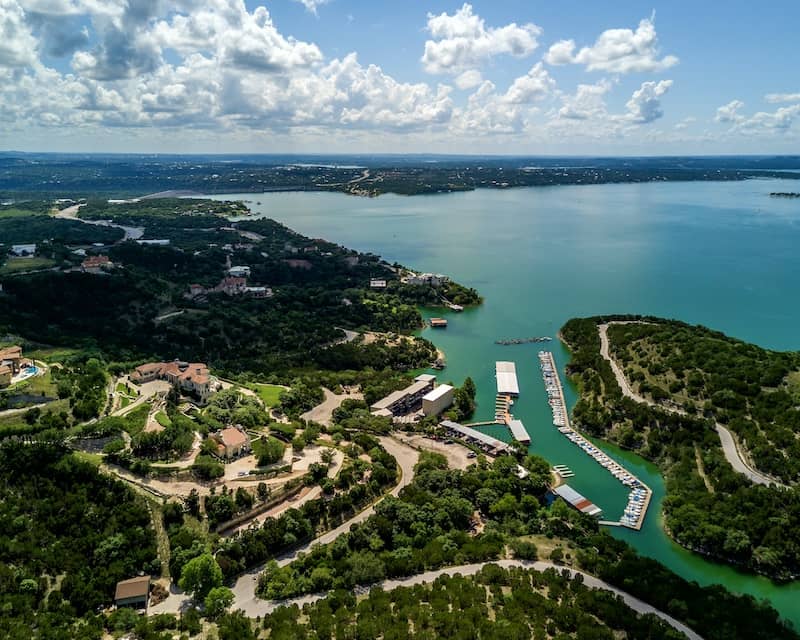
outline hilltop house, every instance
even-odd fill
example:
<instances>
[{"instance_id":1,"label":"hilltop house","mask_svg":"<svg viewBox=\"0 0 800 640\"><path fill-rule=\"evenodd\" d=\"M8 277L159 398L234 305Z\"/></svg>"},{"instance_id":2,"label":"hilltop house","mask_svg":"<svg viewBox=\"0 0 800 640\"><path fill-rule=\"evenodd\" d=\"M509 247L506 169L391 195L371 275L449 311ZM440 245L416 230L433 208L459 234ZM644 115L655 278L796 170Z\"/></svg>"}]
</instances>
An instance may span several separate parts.
<instances>
[{"instance_id":1,"label":"hilltop house","mask_svg":"<svg viewBox=\"0 0 800 640\"><path fill-rule=\"evenodd\" d=\"M250 451L250 439L242 426L229 426L215 433L211 437L217 444L217 455L221 458L229 460L237 457L242 454Z\"/></svg>"},{"instance_id":2,"label":"hilltop house","mask_svg":"<svg viewBox=\"0 0 800 640\"><path fill-rule=\"evenodd\" d=\"M430 273L416 274L413 273L403 278L402 281L407 284L421 286L427 285L433 287L439 287L447 284L451 280L448 276L441 274L434 274Z\"/></svg>"},{"instance_id":3,"label":"hilltop house","mask_svg":"<svg viewBox=\"0 0 800 640\"><path fill-rule=\"evenodd\" d=\"M115 593L115 603L117 607L131 607L135 609L144 609L145 613L148 607L150 586L150 576L143 576L121 581L117 583Z\"/></svg>"},{"instance_id":4,"label":"hilltop house","mask_svg":"<svg viewBox=\"0 0 800 640\"><path fill-rule=\"evenodd\" d=\"M212 391L211 377L207 365L203 363L190 363L176 360L172 362L160 362L148 363L137 367L130 376L131 381L137 384L143 384L158 379L167 381L180 391L186 392L196 397L202 403L206 403Z\"/></svg>"},{"instance_id":5,"label":"hilltop house","mask_svg":"<svg viewBox=\"0 0 800 640\"><path fill-rule=\"evenodd\" d=\"M22 351L21 346L14 346L0 349L0 389L11 384L12 377L18 373L23 366Z\"/></svg>"},{"instance_id":6,"label":"hilltop house","mask_svg":"<svg viewBox=\"0 0 800 640\"><path fill-rule=\"evenodd\" d=\"M18 257L32 257L35 255L37 246L34 242L30 244L18 244L12 245L11 250L12 255Z\"/></svg>"},{"instance_id":7,"label":"hilltop house","mask_svg":"<svg viewBox=\"0 0 800 640\"><path fill-rule=\"evenodd\" d=\"M97 255L95 256L90 256L83 260L81 264L82 270L87 273L99 274L103 272L104 269L109 269L114 267L114 263L110 261L109 257L104 255Z\"/></svg>"}]
</instances>

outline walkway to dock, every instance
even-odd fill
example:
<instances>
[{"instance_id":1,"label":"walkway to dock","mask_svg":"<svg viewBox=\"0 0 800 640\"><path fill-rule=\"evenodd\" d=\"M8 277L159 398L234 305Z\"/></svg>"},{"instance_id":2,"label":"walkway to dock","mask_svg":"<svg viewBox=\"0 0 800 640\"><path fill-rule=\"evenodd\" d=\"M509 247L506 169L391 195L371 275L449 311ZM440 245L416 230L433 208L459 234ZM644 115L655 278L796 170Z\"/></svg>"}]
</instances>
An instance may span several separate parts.
<instances>
[{"instance_id":1,"label":"walkway to dock","mask_svg":"<svg viewBox=\"0 0 800 640\"><path fill-rule=\"evenodd\" d=\"M552 353L548 351L540 351L539 355L540 367L542 371L549 402L553 412L553 422L560 432L582 449L624 485L631 489L623 516L616 525L638 530L642 527L652 495L651 489L576 431L570 427L568 413L560 379ZM611 524L605 520L603 524Z\"/></svg>"}]
</instances>

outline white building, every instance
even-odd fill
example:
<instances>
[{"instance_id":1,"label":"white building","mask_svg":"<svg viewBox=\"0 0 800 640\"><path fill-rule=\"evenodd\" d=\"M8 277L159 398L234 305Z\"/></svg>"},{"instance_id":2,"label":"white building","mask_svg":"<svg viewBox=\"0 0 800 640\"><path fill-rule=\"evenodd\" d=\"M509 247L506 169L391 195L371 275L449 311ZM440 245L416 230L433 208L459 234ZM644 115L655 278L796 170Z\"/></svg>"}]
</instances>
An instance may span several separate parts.
<instances>
[{"instance_id":1,"label":"white building","mask_svg":"<svg viewBox=\"0 0 800 640\"><path fill-rule=\"evenodd\" d=\"M381 289L386 288L387 284L386 279L381 279L372 278L370 281L370 288L377 289Z\"/></svg>"},{"instance_id":2,"label":"white building","mask_svg":"<svg viewBox=\"0 0 800 640\"><path fill-rule=\"evenodd\" d=\"M15 256L20 257L33 257L36 251L37 246L34 242L33 244L20 244L12 245L11 249L11 253Z\"/></svg>"},{"instance_id":3,"label":"white building","mask_svg":"<svg viewBox=\"0 0 800 640\"><path fill-rule=\"evenodd\" d=\"M167 246L171 244L169 239L146 239L144 240L137 240L136 242L141 245Z\"/></svg>"},{"instance_id":4,"label":"white building","mask_svg":"<svg viewBox=\"0 0 800 640\"><path fill-rule=\"evenodd\" d=\"M422 411L425 416L433 416L441 414L447 408L452 405L454 396L454 388L446 384L442 384L422 397Z\"/></svg>"},{"instance_id":5,"label":"white building","mask_svg":"<svg viewBox=\"0 0 800 640\"><path fill-rule=\"evenodd\" d=\"M228 270L228 274L235 277L240 277L249 278L251 274L251 268L248 266L233 266Z\"/></svg>"},{"instance_id":6,"label":"white building","mask_svg":"<svg viewBox=\"0 0 800 640\"><path fill-rule=\"evenodd\" d=\"M451 280L448 276L441 274L424 273L420 274L413 274L413 273L403 278L403 282L410 285L440 287L446 284Z\"/></svg>"}]
</instances>

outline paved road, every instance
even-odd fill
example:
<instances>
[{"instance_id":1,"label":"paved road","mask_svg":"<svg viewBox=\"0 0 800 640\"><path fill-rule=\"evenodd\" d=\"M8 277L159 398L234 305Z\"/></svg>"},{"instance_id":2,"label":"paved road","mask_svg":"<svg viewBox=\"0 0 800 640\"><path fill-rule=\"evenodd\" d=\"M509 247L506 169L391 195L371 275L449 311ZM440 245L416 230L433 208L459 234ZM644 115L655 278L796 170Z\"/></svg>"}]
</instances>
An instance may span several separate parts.
<instances>
[{"instance_id":1,"label":"paved road","mask_svg":"<svg viewBox=\"0 0 800 640\"><path fill-rule=\"evenodd\" d=\"M332 417L333 411L339 407L343 401L349 399L362 400L364 395L359 392L348 394L337 395L328 389L323 387L324 398L323 402L301 415L301 419L317 422L329 427L332 423Z\"/></svg>"},{"instance_id":2,"label":"paved road","mask_svg":"<svg viewBox=\"0 0 800 640\"><path fill-rule=\"evenodd\" d=\"M753 468L743 457L731 432L719 423L715 423L715 428L718 434L725 457L734 470L744 475L753 483L767 485L774 484L784 487L787 486ZM617 362L611 356L608 335L608 327L612 324L629 324L636 321L617 321L597 325L601 342L601 354L609 363L617 381L624 395L637 402L646 404L675 414L686 415L685 411L676 407L670 407L656 403L634 392Z\"/></svg>"},{"instance_id":3,"label":"paved road","mask_svg":"<svg viewBox=\"0 0 800 640\"><path fill-rule=\"evenodd\" d=\"M452 576L458 574L465 576L476 575L486 564L495 564L505 568L518 567L540 571L551 569L563 571L565 567L544 561L529 561L510 559L496 561L464 565L436 570L404 578L385 581L374 586L387 591L400 587L407 587L431 582L443 575ZM686 635L691 640L703 640L701 636L679 621L639 599L613 586L594 576L572 569L567 568L572 578L580 574L586 586L593 589L604 589L621 597L627 606L640 614L653 614L675 629ZM301 607L307 603L312 603L324 598L328 594L312 594L288 600L276 601L255 600L242 602L237 598L232 608L241 608L248 617L264 616L283 606L289 606L296 604Z\"/></svg>"},{"instance_id":4,"label":"paved road","mask_svg":"<svg viewBox=\"0 0 800 640\"><path fill-rule=\"evenodd\" d=\"M379 438L386 451L396 459L402 474L400 482L390 491L389 495L397 496L403 488L413 480L413 469L419 457L418 452L390 437L383 436ZM233 587L235 599L232 609L241 609L250 616L250 611L257 611L267 602L256 597L257 579L264 568L262 564L239 577ZM299 554L307 552L315 545L332 543L338 536L348 531L353 524L362 522L374 513L375 506L380 500L338 527L320 536L314 540L288 553L276 558L280 566L284 566L295 560ZM191 600L173 584L170 589L171 593L165 601L149 608L149 615L161 613L176 613L190 606Z\"/></svg>"}]
</instances>

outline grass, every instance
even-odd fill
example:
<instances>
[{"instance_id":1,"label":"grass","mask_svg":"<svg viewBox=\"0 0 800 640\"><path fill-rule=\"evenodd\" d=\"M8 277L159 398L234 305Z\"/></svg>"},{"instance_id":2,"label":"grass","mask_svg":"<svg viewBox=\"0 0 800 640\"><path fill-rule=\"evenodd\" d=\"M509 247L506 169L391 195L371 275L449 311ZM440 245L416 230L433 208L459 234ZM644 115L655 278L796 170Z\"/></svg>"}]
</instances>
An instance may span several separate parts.
<instances>
[{"instance_id":1,"label":"grass","mask_svg":"<svg viewBox=\"0 0 800 640\"><path fill-rule=\"evenodd\" d=\"M131 402L131 401L127 396L121 395L120 398L120 408L124 408L128 406Z\"/></svg>"},{"instance_id":2,"label":"grass","mask_svg":"<svg viewBox=\"0 0 800 640\"><path fill-rule=\"evenodd\" d=\"M41 348L25 353L25 356L30 358L44 361L48 363L60 362L80 352L76 349L57 347L52 348Z\"/></svg>"},{"instance_id":3,"label":"grass","mask_svg":"<svg viewBox=\"0 0 800 640\"><path fill-rule=\"evenodd\" d=\"M81 451L75 451L73 454L76 458L89 463L97 467L102 463L103 458L101 454L96 453L92 453Z\"/></svg>"},{"instance_id":4,"label":"grass","mask_svg":"<svg viewBox=\"0 0 800 640\"><path fill-rule=\"evenodd\" d=\"M21 209L11 206L13 207L0 207L0 219L5 218L20 217L38 215L43 215L42 213L29 210Z\"/></svg>"},{"instance_id":5,"label":"grass","mask_svg":"<svg viewBox=\"0 0 800 640\"><path fill-rule=\"evenodd\" d=\"M170 419L164 411L159 411L154 417L157 422L164 427L168 427L172 424Z\"/></svg>"},{"instance_id":6,"label":"grass","mask_svg":"<svg viewBox=\"0 0 800 640\"><path fill-rule=\"evenodd\" d=\"M252 390L254 390L267 407L274 407L279 403L281 396L287 391L284 387L277 385L261 383L255 383L247 386Z\"/></svg>"},{"instance_id":7,"label":"grass","mask_svg":"<svg viewBox=\"0 0 800 640\"><path fill-rule=\"evenodd\" d=\"M150 409L150 405L148 403L144 403L132 411L124 417L125 425L125 430L129 433L131 437L134 437L141 433L145 428Z\"/></svg>"},{"instance_id":8,"label":"grass","mask_svg":"<svg viewBox=\"0 0 800 640\"><path fill-rule=\"evenodd\" d=\"M57 386L52 379L51 372L48 370L45 374L32 377L25 380L13 387L14 392L45 396L52 398L57 397Z\"/></svg>"},{"instance_id":9,"label":"grass","mask_svg":"<svg viewBox=\"0 0 800 640\"><path fill-rule=\"evenodd\" d=\"M31 257L27 258L9 258L5 264L0 269L0 275L14 275L12 274L33 270L49 268L55 266L56 262L48 258Z\"/></svg>"}]
</instances>

